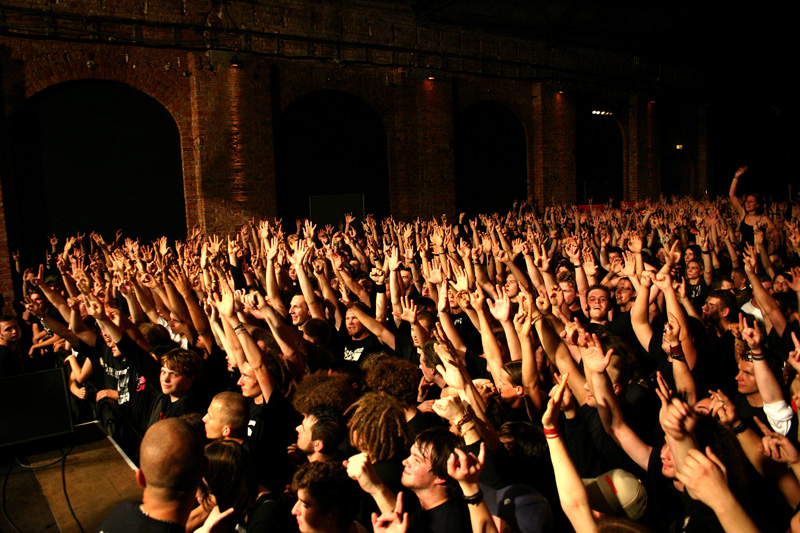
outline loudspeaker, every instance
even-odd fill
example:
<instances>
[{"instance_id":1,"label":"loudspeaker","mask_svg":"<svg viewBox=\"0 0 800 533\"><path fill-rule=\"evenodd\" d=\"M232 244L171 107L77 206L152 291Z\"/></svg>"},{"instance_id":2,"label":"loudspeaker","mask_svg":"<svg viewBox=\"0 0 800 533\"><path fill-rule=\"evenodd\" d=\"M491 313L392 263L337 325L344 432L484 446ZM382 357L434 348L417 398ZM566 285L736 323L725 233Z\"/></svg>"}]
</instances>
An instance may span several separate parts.
<instances>
[{"instance_id":1,"label":"loudspeaker","mask_svg":"<svg viewBox=\"0 0 800 533\"><path fill-rule=\"evenodd\" d=\"M73 426L68 397L68 390L63 369L53 369L8 377L0 379L0 447L10 446L73 433Z\"/></svg>"}]
</instances>

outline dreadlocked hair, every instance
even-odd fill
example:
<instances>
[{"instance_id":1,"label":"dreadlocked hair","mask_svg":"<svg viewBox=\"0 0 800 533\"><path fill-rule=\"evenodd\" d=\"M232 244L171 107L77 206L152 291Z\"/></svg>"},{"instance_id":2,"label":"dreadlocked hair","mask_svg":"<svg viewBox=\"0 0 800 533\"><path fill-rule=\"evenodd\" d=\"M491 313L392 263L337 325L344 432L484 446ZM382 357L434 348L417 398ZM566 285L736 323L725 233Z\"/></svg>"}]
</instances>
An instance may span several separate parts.
<instances>
[{"instance_id":1,"label":"dreadlocked hair","mask_svg":"<svg viewBox=\"0 0 800 533\"><path fill-rule=\"evenodd\" d=\"M407 455L413 438L413 434L406 421L404 412L399 401L384 392L371 392L364 395L348 409L345 415L350 417L348 423L351 445L368 455L374 461L384 460Z\"/></svg>"}]
</instances>

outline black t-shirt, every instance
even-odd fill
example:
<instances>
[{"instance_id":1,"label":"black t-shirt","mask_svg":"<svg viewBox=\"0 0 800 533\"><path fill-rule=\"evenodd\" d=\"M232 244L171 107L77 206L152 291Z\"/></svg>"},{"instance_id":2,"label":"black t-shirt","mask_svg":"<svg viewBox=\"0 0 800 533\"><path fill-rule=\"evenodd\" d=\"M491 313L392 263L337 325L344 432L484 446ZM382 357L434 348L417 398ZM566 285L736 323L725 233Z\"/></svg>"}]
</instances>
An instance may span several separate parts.
<instances>
[{"instance_id":1,"label":"black t-shirt","mask_svg":"<svg viewBox=\"0 0 800 533\"><path fill-rule=\"evenodd\" d=\"M257 533L284 532L291 533L298 530L296 520L292 517L291 512L292 505L286 497L286 496L280 493L269 493L260 496L256 501L247 519L245 527L246 533Z\"/></svg>"},{"instance_id":2,"label":"black t-shirt","mask_svg":"<svg viewBox=\"0 0 800 533\"><path fill-rule=\"evenodd\" d=\"M384 351L390 351L388 347L382 344L375 335L370 334L362 340L354 340L349 337L344 343L343 358L347 361L363 362L365 356L372 353Z\"/></svg>"},{"instance_id":3,"label":"black t-shirt","mask_svg":"<svg viewBox=\"0 0 800 533\"><path fill-rule=\"evenodd\" d=\"M698 390L712 390L721 389L727 396L732 397L737 391L736 376L739 372L735 357L735 338L730 331L726 331L723 335L718 337L713 334L709 335L711 348L707 351L698 349L698 365L702 357L704 364L709 364L708 370L704 374L708 381L706 389L700 389L698 383Z\"/></svg>"},{"instance_id":4,"label":"black t-shirt","mask_svg":"<svg viewBox=\"0 0 800 533\"><path fill-rule=\"evenodd\" d=\"M703 306L710 292L709 288L705 281L705 279L702 275L699 279L697 284L690 284L687 279L686 288L686 295L697 312L701 314Z\"/></svg>"},{"instance_id":5,"label":"black t-shirt","mask_svg":"<svg viewBox=\"0 0 800 533\"><path fill-rule=\"evenodd\" d=\"M185 526L179 524L161 521L147 516L140 510L140 502L124 502L112 510L109 514L97 528L97 533L185 533Z\"/></svg>"},{"instance_id":6,"label":"black t-shirt","mask_svg":"<svg viewBox=\"0 0 800 533\"><path fill-rule=\"evenodd\" d=\"M469 352L476 354L483 353L481 337L479 330L474 325L466 313L463 312L459 313L451 313L451 317L454 327L461 337Z\"/></svg>"},{"instance_id":7,"label":"black t-shirt","mask_svg":"<svg viewBox=\"0 0 800 533\"><path fill-rule=\"evenodd\" d=\"M391 492L396 494L403 489L401 480L404 467L402 464L404 457L397 457L378 461L372 464L376 473L381 482L388 487ZM362 524L371 524L371 513L381 514L375 499L365 492L361 492L360 497L359 506L356 515L356 521Z\"/></svg>"},{"instance_id":8,"label":"black t-shirt","mask_svg":"<svg viewBox=\"0 0 800 533\"><path fill-rule=\"evenodd\" d=\"M395 337L395 351L398 357L410 361L415 364L419 364L419 355L415 346L414 347L411 331L411 323L404 321L402 321L394 333Z\"/></svg>"},{"instance_id":9,"label":"black t-shirt","mask_svg":"<svg viewBox=\"0 0 800 533\"><path fill-rule=\"evenodd\" d=\"M417 411L413 417L409 421L408 419L408 424L415 436L425 430L435 426L421 411Z\"/></svg>"},{"instance_id":10,"label":"black t-shirt","mask_svg":"<svg viewBox=\"0 0 800 533\"><path fill-rule=\"evenodd\" d=\"M124 404L132 421L141 434L149 427L154 406L161 395L160 384L160 366L150 355L128 336L124 335L116 345L124 357L129 370L128 381L128 397L129 401Z\"/></svg>"},{"instance_id":11,"label":"black t-shirt","mask_svg":"<svg viewBox=\"0 0 800 533\"><path fill-rule=\"evenodd\" d=\"M404 490L404 504L409 515L410 526L409 531L413 532L438 533L462 533L472 531L469 510L466 504L460 496L454 497L434 508L426 511L422 509L417 498L411 491Z\"/></svg>"},{"instance_id":12,"label":"black t-shirt","mask_svg":"<svg viewBox=\"0 0 800 533\"><path fill-rule=\"evenodd\" d=\"M268 402L259 404L251 401L251 415L248 430L248 437L244 443L254 463L259 482L273 492L281 492L290 481L295 468L287 454L287 447L291 444L296 443L297 434L295 429L302 421L302 417L285 398L277 391L272 393Z\"/></svg>"},{"instance_id":13,"label":"black t-shirt","mask_svg":"<svg viewBox=\"0 0 800 533\"><path fill-rule=\"evenodd\" d=\"M566 443L579 474L584 478L596 477L615 468L621 468L636 475L639 469L609 435L605 432L597 409L584 405L577 409L575 418L566 422L565 427L565 435Z\"/></svg>"}]
</instances>

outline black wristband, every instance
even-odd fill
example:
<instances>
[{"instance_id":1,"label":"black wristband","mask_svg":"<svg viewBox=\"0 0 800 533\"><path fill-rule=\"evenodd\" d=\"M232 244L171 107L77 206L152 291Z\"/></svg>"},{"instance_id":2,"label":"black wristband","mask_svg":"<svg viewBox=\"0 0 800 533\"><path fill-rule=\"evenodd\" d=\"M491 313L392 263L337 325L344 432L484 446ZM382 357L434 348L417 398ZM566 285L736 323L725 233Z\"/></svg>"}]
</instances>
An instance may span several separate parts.
<instances>
[{"instance_id":1,"label":"black wristband","mask_svg":"<svg viewBox=\"0 0 800 533\"><path fill-rule=\"evenodd\" d=\"M738 425L734 426L730 426L731 431L735 434L738 435L746 431L747 427L744 423L740 421Z\"/></svg>"},{"instance_id":2,"label":"black wristband","mask_svg":"<svg viewBox=\"0 0 800 533\"><path fill-rule=\"evenodd\" d=\"M386 288L385 284L375 284L375 292L379 294L387 293L386 292Z\"/></svg>"},{"instance_id":3,"label":"black wristband","mask_svg":"<svg viewBox=\"0 0 800 533\"><path fill-rule=\"evenodd\" d=\"M477 493L471 496L464 496L463 498L465 502L469 505L477 505L481 503L484 498L484 494L480 488Z\"/></svg>"}]
</instances>

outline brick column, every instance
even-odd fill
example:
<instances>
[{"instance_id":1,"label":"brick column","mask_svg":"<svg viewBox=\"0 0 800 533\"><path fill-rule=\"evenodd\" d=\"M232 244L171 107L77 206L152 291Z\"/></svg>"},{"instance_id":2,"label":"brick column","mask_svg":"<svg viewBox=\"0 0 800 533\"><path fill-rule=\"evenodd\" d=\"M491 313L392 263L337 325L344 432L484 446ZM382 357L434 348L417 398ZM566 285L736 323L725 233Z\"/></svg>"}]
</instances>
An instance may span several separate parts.
<instances>
[{"instance_id":1,"label":"brick column","mask_svg":"<svg viewBox=\"0 0 800 533\"><path fill-rule=\"evenodd\" d=\"M532 86L532 103L534 111L533 160L533 173L534 197L540 205L549 205L552 201L574 203L577 196L576 186L577 180L575 154L576 131L575 122L575 103L569 95L561 94L541 82Z\"/></svg>"},{"instance_id":2,"label":"brick column","mask_svg":"<svg viewBox=\"0 0 800 533\"><path fill-rule=\"evenodd\" d=\"M432 81L406 78L396 90L395 133L389 140L390 192L392 213L403 220L417 216L426 217L445 214L455 216L455 199L452 86L449 80L438 78Z\"/></svg>"},{"instance_id":3,"label":"brick column","mask_svg":"<svg viewBox=\"0 0 800 533\"><path fill-rule=\"evenodd\" d=\"M239 67L231 66L233 53L193 53L190 57L193 72L191 83L193 156L193 185L187 184L186 198L188 226L198 224L205 230L211 232L231 232L247 218L274 215L276 211L272 119L270 100L268 63L249 56L237 56Z\"/></svg>"}]
</instances>

